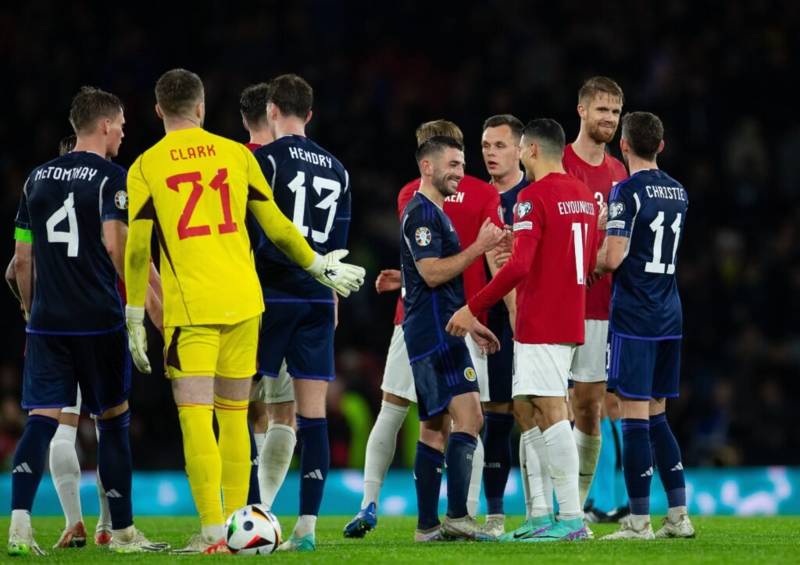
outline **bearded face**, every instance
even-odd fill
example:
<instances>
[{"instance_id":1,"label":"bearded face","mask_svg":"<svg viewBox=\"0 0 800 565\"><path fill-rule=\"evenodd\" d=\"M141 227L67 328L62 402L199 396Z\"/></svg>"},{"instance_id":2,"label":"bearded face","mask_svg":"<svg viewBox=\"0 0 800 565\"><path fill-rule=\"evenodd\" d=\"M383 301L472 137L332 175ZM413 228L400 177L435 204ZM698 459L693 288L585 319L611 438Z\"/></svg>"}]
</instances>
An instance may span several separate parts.
<instances>
[{"instance_id":1,"label":"bearded face","mask_svg":"<svg viewBox=\"0 0 800 565\"><path fill-rule=\"evenodd\" d=\"M586 108L585 123L586 132L592 140L598 143L606 144L612 141L615 135L620 119L622 104L618 97L601 92L595 95Z\"/></svg>"}]
</instances>

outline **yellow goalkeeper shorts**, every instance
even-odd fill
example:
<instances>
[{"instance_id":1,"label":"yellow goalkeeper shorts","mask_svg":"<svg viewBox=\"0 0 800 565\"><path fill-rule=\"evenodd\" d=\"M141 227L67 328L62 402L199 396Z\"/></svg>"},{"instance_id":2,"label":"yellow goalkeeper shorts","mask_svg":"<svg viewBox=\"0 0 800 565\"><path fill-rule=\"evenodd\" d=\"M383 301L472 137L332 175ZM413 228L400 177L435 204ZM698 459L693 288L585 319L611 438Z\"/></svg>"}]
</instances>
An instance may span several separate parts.
<instances>
[{"instance_id":1,"label":"yellow goalkeeper shorts","mask_svg":"<svg viewBox=\"0 0 800 565\"><path fill-rule=\"evenodd\" d=\"M173 379L194 376L217 376L231 378L250 378L255 374L261 314L236 324L228 325L188 326L165 327L165 358L168 377Z\"/></svg>"}]
</instances>

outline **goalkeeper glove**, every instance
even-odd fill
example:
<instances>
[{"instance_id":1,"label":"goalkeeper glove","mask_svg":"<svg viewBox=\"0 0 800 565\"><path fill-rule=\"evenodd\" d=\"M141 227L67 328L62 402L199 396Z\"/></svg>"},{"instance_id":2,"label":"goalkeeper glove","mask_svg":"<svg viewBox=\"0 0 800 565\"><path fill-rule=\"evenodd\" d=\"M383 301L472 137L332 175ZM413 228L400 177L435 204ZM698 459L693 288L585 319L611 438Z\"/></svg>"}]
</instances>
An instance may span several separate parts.
<instances>
[{"instance_id":1,"label":"goalkeeper glove","mask_svg":"<svg viewBox=\"0 0 800 565\"><path fill-rule=\"evenodd\" d=\"M138 370L142 373L148 374L152 372L149 360L147 356L147 337L144 322L145 308L126 305L126 324L128 335L128 342L133 362Z\"/></svg>"},{"instance_id":2,"label":"goalkeeper glove","mask_svg":"<svg viewBox=\"0 0 800 565\"><path fill-rule=\"evenodd\" d=\"M359 266L341 262L340 260L348 255L349 251L345 249L338 249L330 252L323 256L317 254L312 263L306 270L320 283L334 290L343 297L347 297L352 292L359 290L364 281L365 269Z\"/></svg>"}]
</instances>

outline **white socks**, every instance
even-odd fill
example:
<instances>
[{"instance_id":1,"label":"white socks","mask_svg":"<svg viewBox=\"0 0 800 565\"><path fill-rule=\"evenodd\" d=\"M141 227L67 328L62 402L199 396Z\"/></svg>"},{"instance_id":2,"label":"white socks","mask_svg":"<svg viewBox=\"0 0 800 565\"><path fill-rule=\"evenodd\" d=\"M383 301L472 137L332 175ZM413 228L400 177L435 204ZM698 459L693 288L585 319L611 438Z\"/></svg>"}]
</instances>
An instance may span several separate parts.
<instances>
[{"instance_id":1,"label":"white socks","mask_svg":"<svg viewBox=\"0 0 800 565\"><path fill-rule=\"evenodd\" d=\"M576 427L573 431L578 453L579 463L579 499L582 506L585 505L588 494L591 487L600 453L602 441L601 436L592 436L584 433Z\"/></svg>"},{"instance_id":2,"label":"white socks","mask_svg":"<svg viewBox=\"0 0 800 565\"><path fill-rule=\"evenodd\" d=\"M82 520L80 497L80 484L81 472L75 445L78 428L60 423L50 444L49 463L52 479L66 519L66 528L71 526Z\"/></svg>"},{"instance_id":3,"label":"white socks","mask_svg":"<svg viewBox=\"0 0 800 565\"><path fill-rule=\"evenodd\" d=\"M382 400L380 410L369 436L366 449L364 473L364 490L361 507L364 508L373 502L377 505L383 482L395 455L397 435L402 426L408 411L408 407L399 406Z\"/></svg>"},{"instance_id":4,"label":"white socks","mask_svg":"<svg viewBox=\"0 0 800 565\"><path fill-rule=\"evenodd\" d=\"M26 537L32 533L31 528L31 515L29 511L21 509L17 509L11 511L11 517L9 533L16 533L21 536Z\"/></svg>"},{"instance_id":5,"label":"white socks","mask_svg":"<svg viewBox=\"0 0 800 565\"><path fill-rule=\"evenodd\" d=\"M270 509L277 494L285 479L294 451L296 443L296 434L292 427L280 424L273 424L268 429L265 435L263 447L259 454L258 478L261 502Z\"/></svg>"},{"instance_id":6,"label":"white socks","mask_svg":"<svg viewBox=\"0 0 800 565\"><path fill-rule=\"evenodd\" d=\"M482 443L480 435L476 436L477 444L473 454L472 467L467 499L467 509L469 516L476 517L478 512L478 508L481 489L483 466L484 468L484 447Z\"/></svg>"},{"instance_id":7,"label":"white socks","mask_svg":"<svg viewBox=\"0 0 800 565\"><path fill-rule=\"evenodd\" d=\"M572 430L568 420L562 420L545 430L542 435L547 448L547 452L553 485L559 505L559 515L564 519L582 518L583 514L579 499L578 478L579 465L577 448ZM530 463L530 452L528 456Z\"/></svg>"},{"instance_id":8,"label":"white socks","mask_svg":"<svg viewBox=\"0 0 800 565\"><path fill-rule=\"evenodd\" d=\"M210 525L206 526L201 526L201 533L204 541L211 543L217 543L221 539L225 539L225 532L224 525Z\"/></svg>"},{"instance_id":9,"label":"white socks","mask_svg":"<svg viewBox=\"0 0 800 565\"><path fill-rule=\"evenodd\" d=\"M256 445L257 453L259 456L263 450L264 445L266 437L266 432L262 433L254 433L254 440Z\"/></svg>"},{"instance_id":10,"label":"white socks","mask_svg":"<svg viewBox=\"0 0 800 565\"><path fill-rule=\"evenodd\" d=\"M527 452L524 439L524 431L520 438L519 447L520 477L526 509L526 520L531 518L531 497L530 488L528 480L527 461Z\"/></svg>"},{"instance_id":11,"label":"white socks","mask_svg":"<svg viewBox=\"0 0 800 565\"><path fill-rule=\"evenodd\" d=\"M300 515L294 529L293 534L294 536L299 538L314 533L317 520L317 516L313 515Z\"/></svg>"},{"instance_id":12,"label":"white socks","mask_svg":"<svg viewBox=\"0 0 800 565\"><path fill-rule=\"evenodd\" d=\"M534 427L521 435L521 445L525 450L528 490L529 499L527 503L528 511L528 518L536 518L553 514L553 486L549 464L549 459L543 436L538 427Z\"/></svg>"}]
</instances>

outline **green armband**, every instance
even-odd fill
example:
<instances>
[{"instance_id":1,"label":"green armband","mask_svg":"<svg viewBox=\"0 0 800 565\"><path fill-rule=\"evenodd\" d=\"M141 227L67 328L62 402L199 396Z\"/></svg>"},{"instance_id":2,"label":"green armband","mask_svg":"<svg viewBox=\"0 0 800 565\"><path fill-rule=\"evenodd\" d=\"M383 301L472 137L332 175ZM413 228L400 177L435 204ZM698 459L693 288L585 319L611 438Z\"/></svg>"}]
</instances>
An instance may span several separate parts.
<instances>
[{"instance_id":1,"label":"green armband","mask_svg":"<svg viewBox=\"0 0 800 565\"><path fill-rule=\"evenodd\" d=\"M18 227L15 228L14 237L15 241L32 244L33 240L33 235L31 230Z\"/></svg>"}]
</instances>

